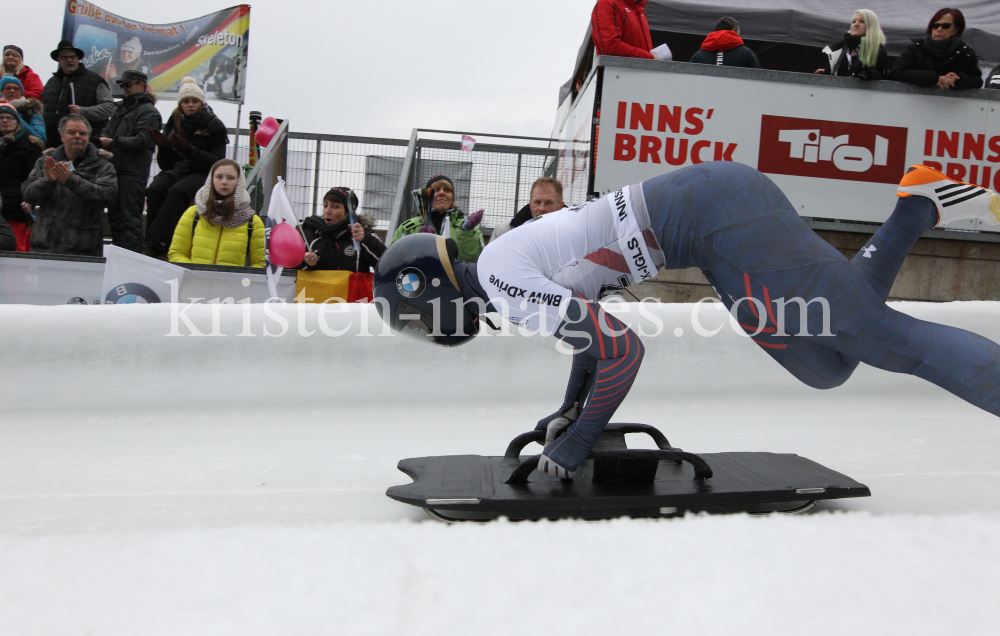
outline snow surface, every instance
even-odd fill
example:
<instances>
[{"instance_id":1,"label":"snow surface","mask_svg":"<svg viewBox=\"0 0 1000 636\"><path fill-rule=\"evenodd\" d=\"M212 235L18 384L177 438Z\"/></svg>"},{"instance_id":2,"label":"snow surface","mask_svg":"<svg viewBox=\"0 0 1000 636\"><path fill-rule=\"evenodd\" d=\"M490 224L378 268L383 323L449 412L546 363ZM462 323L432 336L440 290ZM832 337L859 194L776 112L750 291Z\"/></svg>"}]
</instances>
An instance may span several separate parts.
<instances>
[{"instance_id":1,"label":"snow surface","mask_svg":"<svg viewBox=\"0 0 1000 636\"><path fill-rule=\"evenodd\" d=\"M643 371L615 420L653 423L685 451L794 451L868 484L873 497L824 504L818 513L796 517L700 516L650 521L508 523L446 526L384 496L385 488L409 479L394 467L401 457L463 453L494 454L559 404L570 364L551 338L490 335L453 350L432 348L400 337L375 336L382 326L371 307L326 308L325 327L348 330L337 338L319 332L319 307L193 306L184 314L206 334L217 314L219 337L169 336L177 306L0 307L0 351L5 371L0 428L0 634L408 634L541 632L694 631L713 634L1000 633L1000 421L921 380L862 367L844 387L822 393L799 384L752 344L727 328L709 339L693 333L690 305L660 305L618 315L649 333ZM893 304L916 317L958 326L1000 341L1000 303ZM723 325L721 312L703 306L702 324Z\"/></svg>"}]
</instances>

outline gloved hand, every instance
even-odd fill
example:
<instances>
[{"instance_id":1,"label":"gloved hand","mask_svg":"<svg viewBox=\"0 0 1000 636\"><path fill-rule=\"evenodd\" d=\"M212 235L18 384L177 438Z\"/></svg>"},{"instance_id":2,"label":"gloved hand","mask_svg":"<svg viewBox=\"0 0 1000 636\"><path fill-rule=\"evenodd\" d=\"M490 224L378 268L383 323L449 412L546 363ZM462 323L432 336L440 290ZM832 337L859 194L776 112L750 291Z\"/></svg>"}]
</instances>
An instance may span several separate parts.
<instances>
[{"instance_id":1,"label":"gloved hand","mask_svg":"<svg viewBox=\"0 0 1000 636\"><path fill-rule=\"evenodd\" d=\"M543 453L539 458L538 470L555 477L566 480L571 480L577 471L570 471L559 464Z\"/></svg>"},{"instance_id":2,"label":"gloved hand","mask_svg":"<svg viewBox=\"0 0 1000 636\"><path fill-rule=\"evenodd\" d=\"M548 447L574 422L564 416L560 416L551 420L546 427L546 433L544 445L545 448L550 448Z\"/></svg>"},{"instance_id":3,"label":"gloved hand","mask_svg":"<svg viewBox=\"0 0 1000 636\"><path fill-rule=\"evenodd\" d=\"M465 230L472 230L480 224L483 218L485 210L481 209L476 212L469 215L460 225L460 229Z\"/></svg>"},{"instance_id":4,"label":"gloved hand","mask_svg":"<svg viewBox=\"0 0 1000 636\"><path fill-rule=\"evenodd\" d=\"M161 148L166 148L170 146L167 136L155 128L149 127L147 129L151 139L155 145Z\"/></svg>"},{"instance_id":5,"label":"gloved hand","mask_svg":"<svg viewBox=\"0 0 1000 636\"><path fill-rule=\"evenodd\" d=\"M434 234L436 233L433 227L432 226L424 225L418 230L418 233L429 233Z\"/></svg>"},{"instance_id":6,"label":"gloved hand","mask_svg":"<svg viewBox=\"0 0 1000 636\"><path fill-rule=\"evenodd\" d=\"M184 136L172 132L169 138L170 143L174 150L185 156L189 154L191 150L191 146Z\"/></svg>"}]
</instances>

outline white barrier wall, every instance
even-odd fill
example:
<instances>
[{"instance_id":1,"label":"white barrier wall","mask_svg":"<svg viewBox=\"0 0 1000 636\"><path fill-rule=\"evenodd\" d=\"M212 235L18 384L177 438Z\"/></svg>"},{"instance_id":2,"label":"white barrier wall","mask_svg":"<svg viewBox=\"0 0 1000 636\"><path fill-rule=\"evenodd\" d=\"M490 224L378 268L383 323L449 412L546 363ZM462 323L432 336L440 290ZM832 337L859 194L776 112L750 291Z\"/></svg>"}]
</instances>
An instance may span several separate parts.
<instances>
[{"instance_id":1,"label":"white barrier wall","mask_svg":"<svg viewBox=\"0 0 1000 636\"><path fill-rule=\"evenodd\" d=\"M735 161L758 168L776 182L803 216L883 223L894 206L896 186L909 165L920 163L933 166L957 179L1000 189L1000 93L993 91L966 91L961 98L917 90L888 82L863 84L858 80L803 77L796 74L727 68L729 75L691 73L691 65L681 65L686 72L668 72L608 66L604 69L594 183L594 190L601 193L708 160ZM994 231L1000 228L979 226L979 221L963 221L948 227Z\"/></svg>"}]
</instances>

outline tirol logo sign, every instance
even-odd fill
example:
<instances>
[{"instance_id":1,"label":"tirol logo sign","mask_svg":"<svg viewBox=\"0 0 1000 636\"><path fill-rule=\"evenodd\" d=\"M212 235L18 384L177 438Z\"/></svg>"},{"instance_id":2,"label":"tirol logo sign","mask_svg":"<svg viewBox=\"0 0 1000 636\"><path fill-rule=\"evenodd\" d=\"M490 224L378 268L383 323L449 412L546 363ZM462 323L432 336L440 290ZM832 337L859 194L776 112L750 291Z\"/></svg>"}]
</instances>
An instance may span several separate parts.
<instances>
[{"instance_id":1,"label":"tirol logo sign","mask_svg":"<svg viewBox=\"0 0 1000 636\"><path fill-rule=\"evenodd\" d=\"M907 128L762 115L758 163L758 169L765 173L879 183L896 184L903 176L906 166Z\"/></svg>"}]
</instances>

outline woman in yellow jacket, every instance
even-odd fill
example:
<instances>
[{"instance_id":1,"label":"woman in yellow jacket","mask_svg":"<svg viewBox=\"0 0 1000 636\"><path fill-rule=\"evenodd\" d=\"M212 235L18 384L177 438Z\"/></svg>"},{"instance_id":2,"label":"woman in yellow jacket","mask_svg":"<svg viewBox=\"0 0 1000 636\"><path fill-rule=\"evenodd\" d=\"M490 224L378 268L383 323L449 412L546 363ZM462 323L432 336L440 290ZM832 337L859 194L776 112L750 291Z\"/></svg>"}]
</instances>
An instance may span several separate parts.
<instances>
[{"instance_id":1,"label":"woman in yellow jacket","mask_svg":"<svg viewBox=\"0 0 1000 636\"><path fill-rule=\"evenodd\" d=\"M176 262L236 266L265 267L265 228L259 216L255 215L245 187L245 178L239 165L232 160L222 159L214 164L204 186L196 193L194 205L185 212L176 226L168 254L169 262Z\"/></svg>"}]
</instances>

